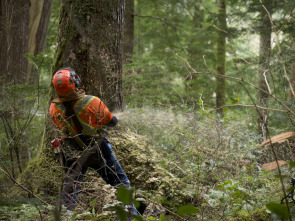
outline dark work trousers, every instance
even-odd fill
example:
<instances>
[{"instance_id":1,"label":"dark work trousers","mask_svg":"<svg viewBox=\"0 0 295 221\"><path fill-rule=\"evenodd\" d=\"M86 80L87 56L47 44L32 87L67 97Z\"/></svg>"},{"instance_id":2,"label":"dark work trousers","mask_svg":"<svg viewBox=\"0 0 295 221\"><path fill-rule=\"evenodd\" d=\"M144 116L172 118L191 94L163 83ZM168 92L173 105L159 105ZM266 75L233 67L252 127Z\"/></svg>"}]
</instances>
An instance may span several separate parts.
<instances>
[{"instance_id":1,"label":"dark work trousers","mask_svg":"<svg viewBox=\"0 0 295 221\"><path fill-rule=\"evenodd\" d=\"M109 142L103 141L100 149L97 143L85 151L77 161L77 158L69 159L65 158L66 173L65 178L62 195L64 203L68 210L74 210L77 204L78 194L80 190L80 183L83 179L85 175L88 168L89 167L93 168L101 177L106 183L116 187L122 185L129 189L130 183L128 177L124 172L121 166L113 153L112 148Z\"/></svg>"}]
</instances>

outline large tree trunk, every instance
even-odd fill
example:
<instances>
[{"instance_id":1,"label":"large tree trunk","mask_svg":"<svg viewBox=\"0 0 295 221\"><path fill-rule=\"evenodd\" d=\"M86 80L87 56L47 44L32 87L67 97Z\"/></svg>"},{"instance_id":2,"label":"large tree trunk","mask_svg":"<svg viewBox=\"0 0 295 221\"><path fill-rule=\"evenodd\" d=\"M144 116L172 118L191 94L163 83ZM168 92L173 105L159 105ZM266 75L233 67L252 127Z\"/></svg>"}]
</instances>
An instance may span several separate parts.
<instances>
[{"instance_id":1,"label":"large tree trunk","mask_svg":"<svg viewBox=\"0 0 295 221\"><path fill-rule=\"evenodd\" d=\"M63 0L60 12L60 18L55 59L53 66L53 73L58 69L65 66L69 66L75 69L77 74L81 77L87 93L98 96L102 99L111 110L122 110L121 85L122 62L121 55L121 37L123 14L123 1L112 0L104 0L100 1L94 0L83 1L77 0ZM56 164L50 144L51 139L61 135L53 126L49 116L46 121L46 128L41 142L41 146L36 157L30 163L23 174L20 179L32 192L41 186L46 189L50 189L47 185L58 187L60 184L57 176L62 174L59 167L52 167ZM53 178L57 178L57 182L49 180ZM49 96L53 97L53 90Z\"/></svg>"},{"instance_id":2,"label":"large tree trunk","mask_svg":"<svg viewBox=\"0 0 295 221\"><path fill-rule=\"evenodd\" d=\"M217 39L217 43L216 70L217 74L221 76L217 78L216 93L216 103L217 113L219 113L222 117L223 115L223 108L222 108L225 104L225 78L221 77L225 75L226 50L226 4L225 0L219 0L218 3L218 22Z\"/></svg>"},{"instance_id":3,"label":"large tree trunk","mask_svg":"<svg viewBox=\"0 0 295 221\"><path fill-rule=\"evenodd\" d=\"M271 49L271 36L272 30L270 21L266 12L262 7L260 17L261 21L260 34L259 60L259 64L258 87L264 91L268 91L268 85L270 72L269 68ZM263 140L267 139L268 114L268 110L260 110L260 114L258 114L257 120L258 130L261 135ZM264 107L268 107L268 101L269 97L268 93L263 92L258 90L257 99L257 104ZM265 4L271 14L270 0Z\"/></svg>"},{"instance_id":4,"label":"large tree trunk","mask_svg":"<svg viewBox=\"0 0 295 221\"><path fill-rule=\"evenodd\" d=\"M124 22L123 37L123 60L128 63L132 61L134 38L134 0L125 0Z\"/></svg>"},{"instance_id":5,"label":"large tree trunk","mask_svg":"<svg viewBox=\"0 0 295 221\"><path fill-rule=\"evenodd\" d=\"M94 0L82 1L77 0L75 1L64 0L61 10L59 29L57 40L57 48L55 58L55 63L53 66L53 71L65 66L69 66L75 69L77 73L81 78L87 93L93 95L100 97L111 110L122 110L122 67L121 44L121 37L124 5L124 1L106 0L98 1Z\"/></svg>"}]
</instances>

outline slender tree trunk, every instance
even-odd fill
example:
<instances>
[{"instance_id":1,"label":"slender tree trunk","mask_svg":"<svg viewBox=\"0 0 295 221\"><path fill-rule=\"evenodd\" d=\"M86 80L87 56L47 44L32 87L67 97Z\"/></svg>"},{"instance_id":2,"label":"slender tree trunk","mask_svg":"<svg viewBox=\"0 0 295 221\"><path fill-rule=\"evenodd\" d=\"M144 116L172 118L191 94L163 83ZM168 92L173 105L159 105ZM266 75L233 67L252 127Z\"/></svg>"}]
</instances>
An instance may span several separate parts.
<instances>
[{"instance_id":1,"label":"slender tree trunk","mask_svg":"<svg viewBox=\"0 0 295 221\"><path fill-rule=\"evenodd\" d=\"M263 8L261 8L261 13L260 17L261 19L260 36L259 59L259 64L258 83L258 87L264 90L264 91L268 91L269 77L270 71L269 66L270 62L271 46L271 32L272 34L271 24L267 14ZM268 110L261 110L257 118L258 131L262 135L262 139L265 140L267 139L266 135L266 129L268 125ZM269 95L261 91L258 91L257 100L258 105L265 107L268 107L268 103ZM269 12L271 13L271 8L269 2L269 0L266 5Z\"/></svg>"},{"instance_id":2,"label":"slender tree trunk","mask_svg":"<svg viewBox=\"0 0 295 221\"><path fill-rule=\"evenodd\" d=\"M202 26L203 28L203 23L204 19L203 12L201 9L202 0L197 0L194 7L194 13L192 21L192 29L193 27L192 33L194 33L191 38L190 41L190 46L188 49L189 54L193 62L200 61L199 57L200 58L202 58L203 53L202 48L202 40L200 37L200 33Z\"/></svg>"},{"instance_id":3,"label":"slender tree trunk","mask_svg":"<svg viewBox=\"0 0 295 221\"><path fill-rule=\"evenodd\" d=\"M226 1L224 0L219 0L218 3L218 22L217 39L217 54L216 58L217 60L216 71L218 75L224 76L226 73L225 74L226 50ZM224 115L223 108L222 108L225 104L225 79L221 77L218 77L216 83L217 81L216 90L216 103L217 113L218 113L222 116Z\"/></svg>"},{"instance_id":4,"label":"slender tree trunk","mask_svg":"<svg viewBox=\"0 0 295 221\"><path fill-rule=\"evenodd\" d=\"M123 35L123 58L124 62L128 62L126 63L132 62L133 49L134 45L134 0L125 0L124 22Z\"/></svg>"},{"instance_id":5,"label":"slender tree trunk","mask_svg":"<svg viewBox=\"0 0 295 221\"><path fill-rule=\"evenodd\" d=\"M291 56L292 60L291 65L290 76L291 82L293 87L295 87L295 30L293 30L291 34L292 38L292 47ZM293 22L295 23L295 18L293 18ZM290 92L290 96L292 97L292 95Z\"/></svg>"},{"instance_id":6,"label":"slender tree trunk","mask_svg":"<svg viewBox=\"0 0 295 221\"><path fill-rule=\"evenodd\" d=\"M52 1L53 0L31 0L30 14L29 21L29 35L28 52L34 55L35 56L42 52L45 48L46 36L48 29L48 27L50 16ZM28 64L27 75L27 81L31 84L37 84L39 78L38 75L38 71L34 69L33 65L30 63Z\"/></svg>"}]
</instances>

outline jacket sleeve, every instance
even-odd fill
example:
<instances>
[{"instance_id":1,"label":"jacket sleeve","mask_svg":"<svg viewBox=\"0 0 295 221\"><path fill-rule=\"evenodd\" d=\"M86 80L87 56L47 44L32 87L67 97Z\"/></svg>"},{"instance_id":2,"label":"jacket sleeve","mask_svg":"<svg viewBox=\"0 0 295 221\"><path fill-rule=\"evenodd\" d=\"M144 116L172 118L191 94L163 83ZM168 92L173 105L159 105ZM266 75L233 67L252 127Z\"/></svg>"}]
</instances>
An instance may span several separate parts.
<instances>
[{"instance_id":1,"label":"jacket sleeve","mask_svg":"<svg viewBox=\"0 0 295 221\"><path fill-rule=\"evenodd\" d=\"M96 97L90 104L91 106L90 108L95 111L97 124L99 127L106 126L111 126L111 125L115 126L115 125L117 118L111 113L107 107L100 99Z\"/></svg>"},{"instance_id":2,"label":"jacket sleeve","mask_svg":"<svg viewBox=\"0 0 295 221\"><path fill-rule=\"evenodd\" d=\"M54 125L57 126L61 131L62 129L62 125L63 125L61 121L58 120L58 114L60 114L64 117L65 117L62 111L57 107L55 103L51 103L49 110L50 116Z\"/></svg>"}]
</instances>

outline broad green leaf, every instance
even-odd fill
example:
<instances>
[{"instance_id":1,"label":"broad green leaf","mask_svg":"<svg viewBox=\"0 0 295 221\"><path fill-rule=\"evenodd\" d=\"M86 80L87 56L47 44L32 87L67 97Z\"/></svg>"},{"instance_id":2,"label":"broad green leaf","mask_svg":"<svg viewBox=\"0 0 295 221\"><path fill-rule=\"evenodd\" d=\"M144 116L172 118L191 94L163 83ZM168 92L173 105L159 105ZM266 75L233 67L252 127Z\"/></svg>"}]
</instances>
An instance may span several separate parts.
<instances>
[{"instance_id":1,"label":"broad green leaf","mask_svg":"<svg viewBox=\"0 0 295 221\"><path fill-rule=\"evenodd\" d=\"M120 221L126 221L127 219L127 213L122 207L118 206L115 207L116 213L116 214L118 217Z\"/></svg>"},{"instance_id":2,"label":"broad green leaf","mask_svg":"<svg viewBox=\"0 0 295 221\"><path fill-rule=\"evenodd\" d=\"M133 216L133 221L144 221L144 218L138 215L134 216L136 215Z\"/></svg>"},{"instance_id":3,"label":"broad green leaf","mask_svg":"<svg viewBox=\"0 0 295 221\"><path fill-rule=\"evenodd\" d=\"M266 208L269 210L273 213L284 219L288 218L289 216L287 208L283 205L275 202L271 202L267 204L266 203Z\"/></svg>"},{"instance_id":4,"label":"broad green leaf","mask_svg":"<svg viewBox=\"0 0 295 221\"><path fill-rule=\"evenodd\" d=\"M182 206L181 206L177 209L177 213L181 216L190 215L194 215L200 211L199 208L196 207L192 205L184 205Z\"/></svg>"},{"instance_id":5,"label":"broad green leaf","mask_svg":"<svg viewBox=\"0 0 295 221\"><path fill-rule=\"evenodd\" d=\"M92 207L96 205L97 201L98 200L94 200L89 203L90 207Z\"/></svg>"},{"instance_id":6,"label":"broad green leaf","mask_svg":"<svg viewBox=\"0 0 295 221\"><path fill-rule=\"evenodd\" d=\"M150 216L146 219L149 220L157 220L157 219L151 216Z\"/></svg>"},{"instance_id":7,"label":"broad green leaf","mask_svg":"<svg viewBox=\"0 0 295 221\"><path fill-rule=\"evenodd\" d=\"M131 200L131 194L129 190L122 186L120 186L117 191L117 195L120 201L125 204L129 204Z\"/></svg>"},{"instance_id":8,"label":"broad green leaf","mask_svg":"<svg viewBox=\"0 0 295 221\"><path fill-rule=\"evenodd\" d=\"M274 175L274 177L278 178L282 177L280 178L284 178L282 179L289 177L286 175L282 175L276 174L278 175Z\"/></svg>"},{"instance_id":9,"label":"broad green leaf","mask_svg":"<svg viewBox=\"0 0 295 221\"><path fill-rule=\"evenodd\" d=\"M132 200L134 201L132 201L136 208L138 208L140 206L140 202L134 199Z\"/></svg>"},{"instance_id":10,"label":"broad green leaf","mask_svg":"<svg viewBox=\"0 0 295 221\"><path fill-rule=\"evenodd\" d=\"M97 219L91 216L87 216L83 218L86 220L94 220Z\"/></svg>"},{"instance_id":11,"label":"broad green leaf","mask_svg":"<svg viewBox=\"0 0 295 221\"><path fill-rule=\"evenodd\" d=\"M165 221L165 217L163 213L162 213L159 218L159 221Z\"/></svg>"},{"instance_id":12,"label":"broad green leaf","mask_svg":"<svg viewBox=\"0 0 295 221\"><path fill-rule=\"evenodd\" d=\"M295 167L295 161L290 161L289 163L290 169Z\"/></svg>"}]
</instances>

